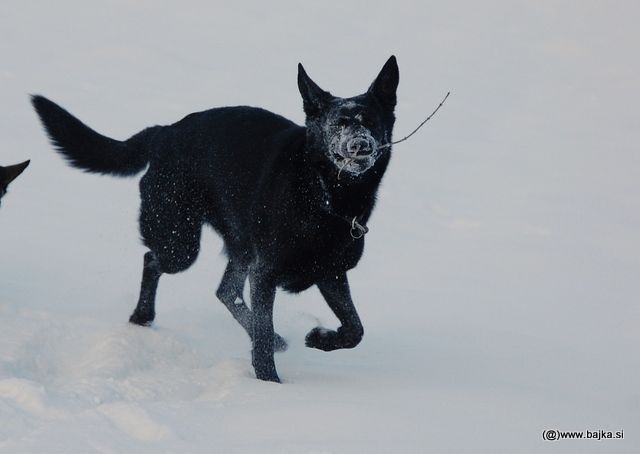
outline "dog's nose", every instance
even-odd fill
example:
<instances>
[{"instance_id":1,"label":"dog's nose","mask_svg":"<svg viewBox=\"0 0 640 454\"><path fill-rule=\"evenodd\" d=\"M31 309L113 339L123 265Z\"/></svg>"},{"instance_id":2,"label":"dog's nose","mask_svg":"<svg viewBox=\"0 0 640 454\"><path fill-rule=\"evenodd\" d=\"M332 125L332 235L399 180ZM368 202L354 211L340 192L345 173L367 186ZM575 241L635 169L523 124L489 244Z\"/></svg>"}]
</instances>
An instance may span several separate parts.
<instances>
[{"instance_id":1,"label":"dog's nose","mask_svg":"<svg viewBox=\"0 0 640 454\"><path fill-rule=\"evenodd\" d=\"M367 138L361 137L357 137L348 141L347 146L347 150L349 154L354 155L363 156L371 154L373 150L370 142Z\"/></svg>"}]
</instances>

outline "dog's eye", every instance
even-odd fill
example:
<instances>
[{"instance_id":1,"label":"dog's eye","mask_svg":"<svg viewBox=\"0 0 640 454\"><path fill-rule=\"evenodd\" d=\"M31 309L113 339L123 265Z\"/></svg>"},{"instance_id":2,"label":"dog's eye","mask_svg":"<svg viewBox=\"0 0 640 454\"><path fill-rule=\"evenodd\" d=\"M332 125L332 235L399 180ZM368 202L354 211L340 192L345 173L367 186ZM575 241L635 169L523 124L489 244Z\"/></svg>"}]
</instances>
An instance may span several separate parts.
<instances>
[{"instance_id":1,"label":"dog's eye","mask_svg":"<svg viewBox=\"0 0 640 454\"><path fill-rule=\"evenodd\" d=\"M372 118L368 117L364 117L362 121L363 126L368 127L366 128L370 129L376 126L376 125L375 121Z\"/></svg>"},{"instance_id":2,"label":"dog's eye","mask_svg":"<svg viewBox=\"0 0 640 454\"><path fill-rule=\"evenodd\" d=\"M336 121L336 125L342 127L348 126L351 123L351 119L348 117L339 117Z\"/></svg>"}]
</instances>

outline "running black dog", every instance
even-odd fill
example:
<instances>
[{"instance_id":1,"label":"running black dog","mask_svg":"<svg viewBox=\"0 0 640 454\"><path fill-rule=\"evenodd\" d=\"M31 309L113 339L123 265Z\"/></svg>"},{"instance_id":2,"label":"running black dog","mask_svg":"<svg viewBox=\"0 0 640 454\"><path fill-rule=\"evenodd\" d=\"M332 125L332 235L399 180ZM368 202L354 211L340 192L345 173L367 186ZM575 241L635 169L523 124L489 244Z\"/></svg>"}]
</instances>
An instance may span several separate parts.
<instances>
[{"instance_id":1,"label":"running black dog","mask_svg":"<svg viewBox=\"0 0 640 454\"><path fill-rule=\"evenodd\" d=\"M298 293L316 284L342 325L336 331L314 328L306 337L307 346L327 351L357 346L363 335L363 328L351 298L346 272L357 264L363 252L365 227L375 203L377 189L389 162L399 74L396 59L392 55L366 93L348 99L335 97L315 84L298 65L298 84L306 117L306 128L263 109L244 106L217 108L189 115L173 125L150 127L122 142L99 135L52 101L37 95L31 99L55 148L73 165L86 171L117 176L132 176L149 167L140 182L141 199L140 228L144 244L151 250L145 254L140 297L130 322L148 326L155 317L154 301L160 274L181 272L194 263L199 251L202 225L208 223L222 236L229 261L216 295L253 339L252 362L258 379L279 382L274 361L274 350L286 350L286 342L274 332L272 316L275 293L278 287ZM250 282L251 310L243 300L243 287L248 276Z\"/></svg>"},{"instance_id":2,"label":"running black dog","mask_svg":"<svg viewBox=\"0 0 640 454\"><path fill-rule=\"evenodd\" d=\"M28 160L22 163L4 167L0 166L0 201L5 194L6 194L8 189L8 185L24 171L31 161Z\"/></svg>"}]
</instances>

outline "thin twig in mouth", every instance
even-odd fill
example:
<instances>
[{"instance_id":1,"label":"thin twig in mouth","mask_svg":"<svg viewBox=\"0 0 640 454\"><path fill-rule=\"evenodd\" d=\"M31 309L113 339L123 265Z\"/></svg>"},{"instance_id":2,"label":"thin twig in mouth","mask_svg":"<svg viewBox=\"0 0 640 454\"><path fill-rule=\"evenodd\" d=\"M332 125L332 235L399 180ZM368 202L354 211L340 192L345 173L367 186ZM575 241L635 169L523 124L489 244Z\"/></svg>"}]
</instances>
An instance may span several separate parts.
<instances>
[{"instance_id":1,"label":"thin twig in mouth","mask_svg":"<svg viewBox=\"0 0 640 454\"><path fill-rule=\"evenodd\" d=\"M412 132L408 135L401 139L397 141L392 142L379 146L378 149L386 148L398 143L405 141L418 131L423 125L431 119L442 106L451 93L447 92L446 96L444 98L432 113Z\"/></svg>"}]
</instances>

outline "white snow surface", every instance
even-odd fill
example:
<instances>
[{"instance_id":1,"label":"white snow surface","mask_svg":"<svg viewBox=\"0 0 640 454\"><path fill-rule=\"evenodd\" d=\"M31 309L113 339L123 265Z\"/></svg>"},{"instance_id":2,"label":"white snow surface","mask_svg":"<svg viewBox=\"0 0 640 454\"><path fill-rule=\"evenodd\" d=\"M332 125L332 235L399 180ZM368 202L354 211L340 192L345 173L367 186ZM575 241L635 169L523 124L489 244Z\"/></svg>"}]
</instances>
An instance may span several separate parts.
<instances>
[{"instance_id":1,"label":"white snow surface","mask_svg":"<svg viewBox=\"0 0 640 454\"><path fill-rule=\"evenodd\" d=\"M0 165L32 159L31 166L12 185L0 208L0 451L10 453L466 453L640 453L640 300L640 116L639 3L630 1L452 2L276 2L66 1L0 2ZM417 135L396 147L370 226L364 258L350 276L354 298L365 327L365 339L356 349L326 353L304 347L304 334L317 325L335 329L337 322L315 289L296 295L277 294L275 325L291 346L276 358L283 385L256 381L251 367L249 339L213 295L225 265L220 239L206 230L198 262L187 272L160 279L155 326L143 329L126 323L137 299L144 251L137 232L138 180L100 177L69 168L48 144L27 98L28 93L45 94L105 135L123 139L147 126L174 122L191 112L217 106L246 104L263 107L302 123L303 115L296 83L296 64L300 60L317 84L341 97L363 93L391 53L397 55L401 76L395 138L410 132L451 89L449 101ZM624 440L542 441L542 430L624 430Z\"/></svg>"}]
</instances>

